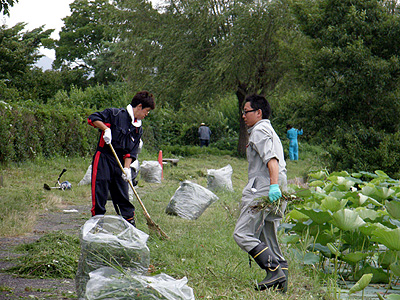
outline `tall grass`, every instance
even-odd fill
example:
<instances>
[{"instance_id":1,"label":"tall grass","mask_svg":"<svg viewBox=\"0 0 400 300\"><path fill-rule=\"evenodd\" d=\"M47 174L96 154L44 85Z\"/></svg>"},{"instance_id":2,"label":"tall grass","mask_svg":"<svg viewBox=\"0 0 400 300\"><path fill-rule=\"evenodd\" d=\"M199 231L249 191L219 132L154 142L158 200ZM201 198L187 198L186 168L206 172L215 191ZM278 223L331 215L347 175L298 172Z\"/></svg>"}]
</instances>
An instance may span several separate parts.
<instances>
[{"instance_id":1,"label":"tall grass","mask_svg":"<svg viewBox=\"0 0 400 300\"><path fill-rule=\"evenodd\" d=\"M324 291L312 271L301 268L290 251L283 246L290 265L290 281L288 294L284 295L272 291L256 292L253 287L256 282L264 278L265 274L254 262L249 267L249 256L237 246L232 237L233 230L238 216L241 192L247 181L247 163L245 159L229 156L215 156L203 151L199 155L188 157L179 157L178 166L164 165L164 179L161 184L148 183L140 181L137 191L152 218L169 236L170 240L161 240L151 234L148 242L154 273L165 273L176 278L187 277L197 299L264 299L270 297L274 299L313 299L320 298ZM91 158L60 158L52 160L39 159L36 161L2 167L0 174L4 180L4 186L0 188L0 201L6 214L14 217L0 216L0 236L18 235L31 231L37 214L42 213L44 209L59 210L67 204L80 205L90 205L90 186L77 186L91 162ZM188 180L207 187L207 170L222 168L229 163L233 169L232 181L235 192L215 192L220 199L211 205L197 220L186 220L179 217L167 215L164 210L182 180ZM68 168L62 179L72 182L72 191L43 191L43 183L53 184L63 168ZM288 170L289 178L304 176L305 169L314 167L310 162L300 161L296 163L288 161ZM144 232L149 232L140 206L136 204L137 212L137 227ZM157 160L158 153L149 153L145 151L140 155L140 160ZM33 220L22 226L28 215ZM112 206L108 205L108 214L114 214ZM87 219L91 216L88 211ZM22 219L14 218L19 215Z\"/></svg>"}]
</instances>

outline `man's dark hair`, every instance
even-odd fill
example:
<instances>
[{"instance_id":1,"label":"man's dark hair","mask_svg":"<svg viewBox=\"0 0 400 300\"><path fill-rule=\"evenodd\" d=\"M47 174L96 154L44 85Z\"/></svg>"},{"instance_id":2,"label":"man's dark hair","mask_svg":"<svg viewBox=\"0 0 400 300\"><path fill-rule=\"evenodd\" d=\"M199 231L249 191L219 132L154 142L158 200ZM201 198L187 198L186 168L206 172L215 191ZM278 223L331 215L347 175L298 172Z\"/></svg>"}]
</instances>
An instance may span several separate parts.
<instances>
[{"instance_id":1,"label":"man's dark hair","mask_svg":"<svg viewBox=\"0 0 400 300\"><path fill-rule=\"evenodd\" d=\"M147 91L140 91L134 96L131 102L131 106L134 107L135 107L140 104L142 104L142 108L146 108L149 107L153 110L155 107L155 103L153 95Z\"/></svg>"},{"instance_id":2,"label":"man's dark hair","mask_svg":"<svg viewBox=\"0 0 400 300\"><path fill-rule=\"evenodd\" d=\"M264 96L256 94L254 94L247 96L245 99L245 103L249 101L252 108L253 109L257 109L255 110L261 109L262 111L262 118L265 119L269 119L269 118L271 114L271 108L269 103Z\"/></svg>"}]
</instances>

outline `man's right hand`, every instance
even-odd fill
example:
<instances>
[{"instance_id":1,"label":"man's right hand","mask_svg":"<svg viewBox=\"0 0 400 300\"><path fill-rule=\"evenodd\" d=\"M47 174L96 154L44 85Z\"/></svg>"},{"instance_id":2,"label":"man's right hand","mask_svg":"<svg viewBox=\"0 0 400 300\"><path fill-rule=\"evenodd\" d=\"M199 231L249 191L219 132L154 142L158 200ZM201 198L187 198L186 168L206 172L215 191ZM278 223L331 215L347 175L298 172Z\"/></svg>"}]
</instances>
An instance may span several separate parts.
<instances>
[{"instance_id":1,"label":"man's right hand","mask_svg":"<svg viewBox=\"0 0 400 300\"><path fill-rule=\"evenodd\" d=\"M105 129L103 134L103 138L106 144L111 144L112 138L111 130L112 129L108 128L106 129Z\"/></svg>"}]
</instances>

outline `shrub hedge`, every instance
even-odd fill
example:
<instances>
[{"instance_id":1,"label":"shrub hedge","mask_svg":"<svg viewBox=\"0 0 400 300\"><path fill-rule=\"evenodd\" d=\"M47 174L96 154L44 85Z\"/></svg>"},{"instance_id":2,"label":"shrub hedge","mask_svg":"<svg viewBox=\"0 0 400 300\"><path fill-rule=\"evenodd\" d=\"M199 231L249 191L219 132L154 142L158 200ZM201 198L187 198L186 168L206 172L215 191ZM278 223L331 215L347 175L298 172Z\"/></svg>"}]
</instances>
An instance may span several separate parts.
<instances>
[{"instance_id":1,"label":"shrub hedge","mask_svg":"<svg viewBox=\"0 0 400 300\"><path fill-rule=\"evenodd\" d=\"M48 157L57 155L64 156L78 155L83 156L93 152L97 138L97 131L87 125L87 117L91 112L87 110L83 109L76 110L72 108L59 108L55 109L47 105L27 105L7 104L3 102L0 105L0 141L0 162L20 161L40 156Z\"/></svg>"}]
</instances>

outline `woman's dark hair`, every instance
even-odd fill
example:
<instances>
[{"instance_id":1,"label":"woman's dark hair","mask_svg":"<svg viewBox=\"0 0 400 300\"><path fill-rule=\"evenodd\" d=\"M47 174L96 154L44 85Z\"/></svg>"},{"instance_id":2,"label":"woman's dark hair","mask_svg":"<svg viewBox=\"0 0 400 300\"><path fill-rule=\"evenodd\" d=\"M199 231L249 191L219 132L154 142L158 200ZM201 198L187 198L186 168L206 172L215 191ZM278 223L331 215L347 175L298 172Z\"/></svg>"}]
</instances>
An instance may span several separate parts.
<instances>
[{"instance_id":1,"label":"woman's dark hair","mask_svg":"<svg viewBox=\"0 0 400 300\"><path fill-rule=\"evenodd\" d=\"M269 118L271 114L271 108L269 103L264 96L256 94L254 94L247 96L245 99L245 103L249 101L252 108L257 110L260 109L262 110L262 118L265 119L269 119Z\"/></svg>"},{"instance_id":2,"label":"woman's dark hair","mask_svg":"<svg viewBox=\"0 0 400 300\"><path fill-rule=\"evenodd\" d=\"M140 91L134 96L131 102L131 106L134 107L135 107L140 104L142 104L142 108L146 108L149 107L153 110L155 107L155 103L153 95L147 91Z\"/></svg>"}]
</instances>

